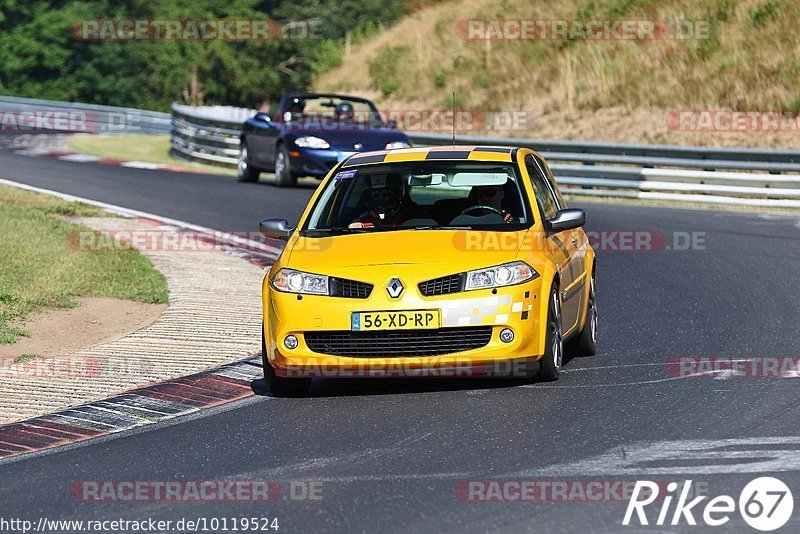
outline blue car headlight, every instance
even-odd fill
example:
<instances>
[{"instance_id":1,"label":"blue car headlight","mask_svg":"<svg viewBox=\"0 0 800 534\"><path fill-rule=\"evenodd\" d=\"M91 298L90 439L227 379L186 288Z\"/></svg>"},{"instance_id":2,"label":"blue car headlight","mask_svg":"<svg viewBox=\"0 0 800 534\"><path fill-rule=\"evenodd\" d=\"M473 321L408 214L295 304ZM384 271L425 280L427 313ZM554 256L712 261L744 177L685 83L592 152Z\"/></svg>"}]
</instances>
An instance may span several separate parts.
<instances>
[{"instance_id":1,"label":"blue car headlight","mask_svg":"<svg viewBox=\"0 0 800 534\"><path fill-rule=\"evenodd\" d=\"M300 148L321 149L326 149L330 148L330 144L325 140L321 138L313 136L304 136L296 139L294 142L295 145Z\"/></svg>"}]
</instances>

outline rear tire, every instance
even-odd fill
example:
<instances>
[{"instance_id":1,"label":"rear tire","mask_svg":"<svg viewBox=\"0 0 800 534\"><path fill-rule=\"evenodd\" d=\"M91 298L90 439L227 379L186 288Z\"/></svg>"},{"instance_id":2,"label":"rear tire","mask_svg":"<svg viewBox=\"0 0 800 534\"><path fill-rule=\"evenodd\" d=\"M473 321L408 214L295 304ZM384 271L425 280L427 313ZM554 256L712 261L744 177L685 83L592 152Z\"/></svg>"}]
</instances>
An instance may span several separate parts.
<instances>
[{"instance_id":1,"label":"rear tire","mask_svg":"<svg viewBox=\"0 0 800 534\"><path fill-rule=\"evenodd\" d=\"M269 393L277 397L294 397L307 395L311 384L311 378L287 378L277 376L274 369L268 360L265 339L262 324L262 364L265 384Z\"/></svg>"},{"instance_id":2,"label":"rear tire","mask_svg":"<svg viewBox=\"0 0 800 534\"><path fill-rule=\"evenodd\" d=\"M258 181L260 174L260 170L252 166L249 161L249 152L246 143L243 142L241 146L240 155L237 164L237 177L240 182L254 182Z\"/></svg>"},{"instance_id":3,"label":"rear tire","mask_svg":"<svg viewBox=\"0 0 800 534\"><path fill-rule=\"evenodd\" d=\"M563 347L562 326L561 305L559 297L558 288L554 286L549 296L547 326L545 342L545 351L541 361L540 369L538 375L538 379L544 381L554 381L558 380L563 360Z\"/></svg>"},{"instance_id":4,"label":"rear tire","mask_svg":"<svg viewBox=\"0 0 800 534\"><path fill-rule=\"evenodd\" d=\"M275 162L275 179L277 187L291 187L296 185L297 181L297 176L293 175L291 169L289 150L284 144L278 144Z\"/></svg>"}]
</instances>

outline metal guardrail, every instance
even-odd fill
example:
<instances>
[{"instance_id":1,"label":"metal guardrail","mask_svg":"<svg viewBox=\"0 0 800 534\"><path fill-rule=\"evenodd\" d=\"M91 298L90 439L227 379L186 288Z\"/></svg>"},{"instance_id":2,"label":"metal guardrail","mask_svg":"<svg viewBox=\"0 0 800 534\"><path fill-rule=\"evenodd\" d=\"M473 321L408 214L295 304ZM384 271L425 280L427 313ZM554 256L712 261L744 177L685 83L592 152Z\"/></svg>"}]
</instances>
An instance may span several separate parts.
<instances>
[{"instance_id":1,"label":"metal guardrail","mask_svg":"<svg viewBox=\"0 0 800 534\"><path fill-rule=\"evenodd\" d=\"M469 145L509 145L531 147L546 158L564 193L574 195L631 198L736 205L800 208L800 151L648 145L465 136L457 136L457 143ZM236 165L239 152L240 125L256 111L238 108L207 107L195 108L175 103L173 107L173 125L171 140L173 154L183 159L232 167ZM452 136L439 134L412 133L408 136L415 145L448 145L452 143Z\"/></svg>"},{"instance_id":2,"label":"metal guardrail","mask_svg":"<svg viewBox=\"0 0 800 534\"><path fill-rule=\"evenodd\" d=\"M224 106L206 106L194 107L173 103L172 108L171 152L173 156L182 159L208 164L232 167L236 165L240 151L239 142L242 124L249 118L255 114L256 110Z\"/></svg>"},{"instance_id":3,"label":"metal guardrail","mask_svg":"<svg viewBox=\"0 0 800 534\"><path fill-rule=\"evenodd\" d=\"M0 115L2 115L2 124L4 132L17 132L29 134L56 132L102 134L140 133L146 134L169 133L171 129L171 116L167 113L130 108L4 96L0 96Z\"/></svg>"},{"instance_id":4,"label":"metal guardrail","mask_svg":"<svg viewBox=\"0 0 800 534\"><path fill-rule=\"evenodd\" d=\"M457 136L459 144L506 145L526 146L535 149L548 159L558 180L572 191L590 195L589 189L609 190L609 194L622 196L622 190L628 189L655 194L704 194L719 197L737 197L736 203L747 198L772 201L785 200L795 202L794 190L800 185L800 151L651 145ZM73 132L102 133L171 133L172 152L180 158L231 167L235 165L239 154L239 135L242 123L256 112L252 109L221 106L192 107L174 103L171 114L130 108L4 96L0 96L0 108L4 131L36 132L42 130ZM450 135L427 133L410 133L409 138L418 145L447 145L453 141ZM59 122L54 119L58 112L69 114L75 121Z\"/></svg>"},{"instance_id":5,"label":"metal guardrail","mask_svg":"<svg viewBox=\"0 0 800 534\"><path fill-rule=\"evenodd\" d=\"M741 205L800 208L800 151L649 145L458 136L458 144L523 146L535 149L551 162L551 168L565 193L574 195L650 199ZM126 133L170 133L172 154L181 159L229 167L235 166L239 155L239 137L242 123L256 112L252 109L219 106L191 107L176 103L172 105L172 114L129 108L14 97L0 95L0 111L4 130L32 133L42 130L111 134ZM450 135L412 132L409 137L416 145L447 145L453 143ZM64 122L64 115L74 120Z\"/></svg>"},{"instance_id":6,"label":"metal guardrail","mask_svg":"<svg viewBox=\"0 0 800 534\"><path fill-rule=\"evenodd\" d=\"M800 172L800 151L701 147L665 145L647 145L589 142L540 140L512 138L493 138L469 136L457 136L458 144L476 145L482 144L523 146L534 149L549 160L577 162L588 165L599 164L622 164L649 167L681 167L705 170L756 170L779 173L784 172ZM452 145L452 135L417 133L408 136L415 144L440 145Z\"/></svg>"}]
</instances>

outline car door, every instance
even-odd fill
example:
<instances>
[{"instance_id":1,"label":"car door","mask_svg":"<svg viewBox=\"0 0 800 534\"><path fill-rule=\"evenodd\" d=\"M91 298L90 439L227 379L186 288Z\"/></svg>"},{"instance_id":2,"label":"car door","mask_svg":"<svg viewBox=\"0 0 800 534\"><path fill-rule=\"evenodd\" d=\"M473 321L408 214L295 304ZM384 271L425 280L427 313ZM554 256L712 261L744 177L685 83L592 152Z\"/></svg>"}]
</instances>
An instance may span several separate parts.
<instances>
[{"instance_id":1,"label":"car door","mask_svg":"<svg viewBox=\"0 0 800 534\"><path fill-rule=\"evenodd\" d=\"M279 130L275 122L265 113L257 113L254 117L248 120L251 131L246 139L251 161L261 167L266 168L272 168L274 163L275 145L279 134Z\"/></svg>"},{"instance_id":2,"label":"car door","mask_svg":"<svg viewBox=\"0 0 800 534\"><path fill-rule=\"evenodd\" d=\"M571 291L570 297L576 296L577 302L577 322L585 315L586 298L589 288L590 273L587 272L587 248L589 244L588 238L582 228L576 228L570 231L572 234L569 241L570 245L570 251L573 259L570 263L570 267L574 269L574 274L575 284ZM560 209L567 209L568 207L563 197L560 192L553 174L546 162L537 156L537 162L543 167L546 172L546 176L551 187L554 192Z\"/></svg>"},{"instance_id":3,"label":"car door","mask_svg":"<svg viewBox=\"0 0 800 534\"><path fill-rule=\"evenodd\" d=\"M554 262L559 273L561 282L562 320L562 333L567 334L576 326L579 317L581 302L579 286L580 268L577 253L579 247L573 230L566 230L548 235L546 243L548 253ZM548 174L544 162L537 157L529 154L526 158L526 166L532 181L537 202L543 219L548 220L554 218L557 212L565 206L561 205L563 200L548 178Z\"/></svg>"}]
</instances>

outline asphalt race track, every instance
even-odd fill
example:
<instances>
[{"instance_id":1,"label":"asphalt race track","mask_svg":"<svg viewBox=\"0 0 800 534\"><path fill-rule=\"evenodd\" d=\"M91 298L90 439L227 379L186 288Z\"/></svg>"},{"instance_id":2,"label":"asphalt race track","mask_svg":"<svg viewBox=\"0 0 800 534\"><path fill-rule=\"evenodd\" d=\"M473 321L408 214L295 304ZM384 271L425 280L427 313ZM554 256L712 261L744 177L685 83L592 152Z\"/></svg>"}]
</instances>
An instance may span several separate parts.
<instances>
[{"instance_id":1,"label":"asphalt race track","mask_svg":"<svg viewBox=\"0 0 800 534\"><path fill-rule=\"evenodd\" d=\"M557 384L426 380L349 381L315 380L310 398L281 399L260 395L202 414L80 445L0 463L0 495L5 517L63 519L149 519L278 517L281 532L318 531L340 532L495 531L620 531L627 501L611 497L601 502L468 502L459 489L469 480L628 481L645 478L666 483L691 479L711 493L737 496L746 483L761 473L779 477L795 491L796 510L785 531L800 531L800 429L798 381L785 377L679 376L667 363L681 357L797 358L800 317L800 219L587 202L588 232L634 231L664 237L665 247L655 251L598 251L599 353L594 357L570 360ZM140 170L21 156L0 150L0 177L228 231L254 230L261 217L297 219L313 189L282 190L267 183L238 184L233 177ZM79 480L275 480L284 485L284 497L275 502L83 502L70 496L69 486ZM321 500L293 501L287 488L290 481L319 481ZM674 250L674 233L702 232L703 245L693 250ZM740 516L733 516L726 531L751 531ZM684 522L670 531L693 530Z\"/></svg>"}]
</instances>

